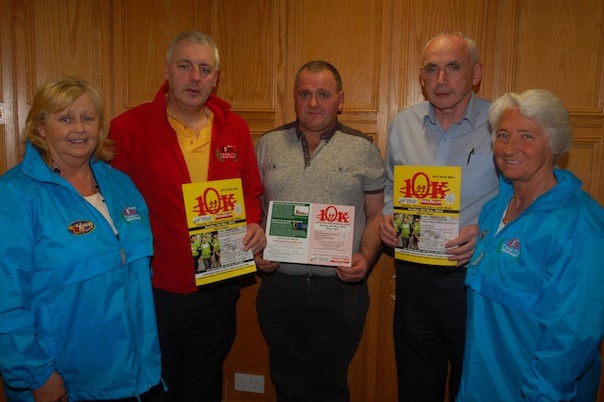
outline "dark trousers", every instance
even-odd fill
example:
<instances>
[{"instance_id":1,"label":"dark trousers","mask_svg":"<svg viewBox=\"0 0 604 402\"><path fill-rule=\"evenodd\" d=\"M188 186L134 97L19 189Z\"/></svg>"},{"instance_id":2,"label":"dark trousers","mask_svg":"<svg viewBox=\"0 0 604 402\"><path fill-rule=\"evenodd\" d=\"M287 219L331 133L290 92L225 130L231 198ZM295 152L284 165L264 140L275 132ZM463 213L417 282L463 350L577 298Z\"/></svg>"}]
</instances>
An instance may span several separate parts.
<instances>
[{"instance_id":1,"label":"dark trousers","mask_svg":"<svg viewBox=\"0 0 604 402\"><path fill-rule=\"evenodd\" d=\"M417 266L396 261L396 300L393 327L398 376L399 402L443 402L449 363L451 368L449 383L449 399L454 401L458 391L462 365L465 336L466 309L465 268L453 269L448 272L433 270L425 266Z\"/></svg>"},{"instance_id":2,"label":"dark trousers","mask_svg":"<svg viewBox=\"0 0 604 402\"><path fill-rule=\"evenodd\" d=\"M152 388L148 391L142 394L137 396L118 399L108 400L97 400L97 402L166 402L164 388L162 382ZM80 400L72 401L70 398L70 402L93 402L91 401Z\"/></svg>"},{"instance_id":3,"label":"dark trousers","mask_svg":"<svg viewBox=\"0 0 604 402\"><path fill-rule=\"evenodd\" d=\"M236 324L235 309L237 298L233 297L213 304L208 303L209 296L202 291L189 294L177 294L154 289L154 293L162 359L162 376L168 388L167 398L169 402L220 402L222 398L222 373L223 363L234 341Z\"/></svg>"},{"instance_id":4,"label":"dark trousers","mask_svg":"<svg viewBox=\"0 0 604 402\"><path fill-rule=\"evenodd\" d=\"M281 402L330 402L349 401L350 397L347 379L348 367L358 346L362 333L369 302L368 290L366 282L347 284L334 277L328 278L313 276L290 276L282 274L277 271L264 277L261 283L257 299L257 309L260 326L269 348L270 366L271 377L276 388L277 400Z\"/></svg>"}]
</instances>

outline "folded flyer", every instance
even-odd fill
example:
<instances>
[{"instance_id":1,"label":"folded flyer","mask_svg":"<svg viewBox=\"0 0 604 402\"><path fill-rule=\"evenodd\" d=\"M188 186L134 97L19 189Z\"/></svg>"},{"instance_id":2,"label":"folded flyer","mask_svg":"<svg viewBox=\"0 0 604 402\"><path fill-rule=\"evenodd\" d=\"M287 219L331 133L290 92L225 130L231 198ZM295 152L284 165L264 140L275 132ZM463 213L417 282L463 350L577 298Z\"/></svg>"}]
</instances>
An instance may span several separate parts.
<instances>
[{"instance_id":1,"label":"folded flyer","mask_svg":"<svg viewBox=\"0 0 604 402\"><path fill-rule=\"evenodd\" d=\"M268 208L266 229L267 245L264 251L264 258L271 261L331 266L351 266L354 231L354 206L293 202L271 201Z\"/></svg>"}]
</instances>

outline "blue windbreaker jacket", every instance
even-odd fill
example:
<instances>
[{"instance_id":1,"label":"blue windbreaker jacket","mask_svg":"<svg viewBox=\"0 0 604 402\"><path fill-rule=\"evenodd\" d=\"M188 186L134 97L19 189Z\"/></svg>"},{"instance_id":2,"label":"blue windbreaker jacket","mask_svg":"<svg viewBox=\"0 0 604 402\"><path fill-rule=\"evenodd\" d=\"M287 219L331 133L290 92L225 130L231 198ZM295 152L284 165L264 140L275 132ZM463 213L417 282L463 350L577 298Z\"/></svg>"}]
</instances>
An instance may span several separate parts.
<instances>
[{"instance_id":1,"label":"blue windbreaker jacket","mask_svg":"<svg viewBox=\"0 0 604 402\"><path fill-rule=\"evenodd\" d=\"M581 183L570 171L554 170L558 184L531 204L521 215L496 234L499 223L513 194L511 186L501 179L499 196L484 205L479 222L481 232L473 258L468 267L466 281L468 292L468 320L462 379L457 401L595 401L600 377L600 358L598 348L604 336L604 209L581 189Z\"/></svg>"},{"instance_id":2,"label":"blue windbreaker jacket","mask_svg":"<svg viewBox=\"0 0 604 402\"><path fill-rule=\"evenodd\" d=\"M141 394L160 382L160 356L150 278L150 257L152 253L152 240L147 207L141 195L126 175L99 161L90 161L92 169L119 235L118 240L105 218L64 179L50 170L33 147L28 143L24 161L0 177L0 369L8 401L33 401L31 390L41 387L56 370L63 378L71 400L117 399Z\"/></svg>"}]
</instances>

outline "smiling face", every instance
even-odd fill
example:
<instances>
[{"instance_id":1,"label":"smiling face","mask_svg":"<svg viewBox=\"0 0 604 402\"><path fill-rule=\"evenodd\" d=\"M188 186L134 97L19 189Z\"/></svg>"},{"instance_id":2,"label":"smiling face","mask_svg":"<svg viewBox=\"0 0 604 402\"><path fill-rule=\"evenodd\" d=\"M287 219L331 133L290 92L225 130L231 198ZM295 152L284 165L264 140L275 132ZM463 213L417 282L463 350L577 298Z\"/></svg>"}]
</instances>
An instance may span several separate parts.
<instances>
[{"instance_id":1,"label":"smiling face","mask_svg":"<svg viewBox=\"0 0 604 402\"><path fill-rule=\"evenodd\" d=\"M63 111L48 113L43 123L38 126L38 134L46 140L51 158L58 167L65 166L77 166L88 162L98 143L100 128L100 118L95 106L87 95L82 95Z\"/></svg>"},{"instance_id":2,"label":"smiling face","mask_svg":"<svg viewBox=\"0 0 604 402\"><path fill-rule=\"evenodd\" d=\"M425 51L423 64L420 68L420 80L430 102L434 107L438 118L444 114L453 116L458 119L462 118L470 99L473 86L479 84L482 74L482 65L474 62L467 43L463 38L456 36L440 36L431 41Z\"/></svg>"},{"instance_id":3,"label":"smiling face","mask_svg":"<svg viewBox=\"0 0 604 402\"><path fill-rule=\"evenodd\" d=\"M210 46L205 46L184 40L175 45L171 55L171 59L165 68L164 75L169 84L168 97L168 106L172 112L189 114L201 112L218 80L218 71L216 67L214 51Z\"/></svg>"},{"instance_id":4,"label":"smiling face","mask_svg":"<svg viewBox=\"0 0 604 402\"><path fill-rule=\"evenodd\" d=\"M513 181L538 187L542 183L552 176L554 155L550 147L550 140L544 128L533 120L523 116L518 108L509 108L502 113L494 138L494 155L496 164L506 178Z\"/></svg>"},{"instance_id":5,"label":"smiling face","mask_svg":"<svg viewBox=\"0 0 604 402\"><path fill-rule=\"evenodd\" d=\"M336 124L337 114L343 109L344 93L337 89L336 81L332 72L327 69L316 73L305 70L300 73L295 83L294 96L295 108L302 132L307 135L320 135L332 128Z\"/></svg>"}]
</instances>

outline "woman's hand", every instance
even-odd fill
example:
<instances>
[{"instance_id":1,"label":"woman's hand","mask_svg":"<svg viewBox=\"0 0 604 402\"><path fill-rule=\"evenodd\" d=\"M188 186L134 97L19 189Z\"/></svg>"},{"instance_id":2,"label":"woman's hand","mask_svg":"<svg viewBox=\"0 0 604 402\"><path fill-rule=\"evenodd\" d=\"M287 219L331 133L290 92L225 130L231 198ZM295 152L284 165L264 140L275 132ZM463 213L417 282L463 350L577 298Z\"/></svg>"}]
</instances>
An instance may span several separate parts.
<instances>
[{"instance_id":1,"label":"woman's hand","mask_svg":"<svg viewBox=\"0 0 604 402\"><path fill-rule=\"evenodd\" d=\"M67 391L64 385L62 377L56 372L53 372L50 377L43 386L37 389L32 391L33 396L35 402L67 402L68 400Z\"/></svg>"}]
</instances>

